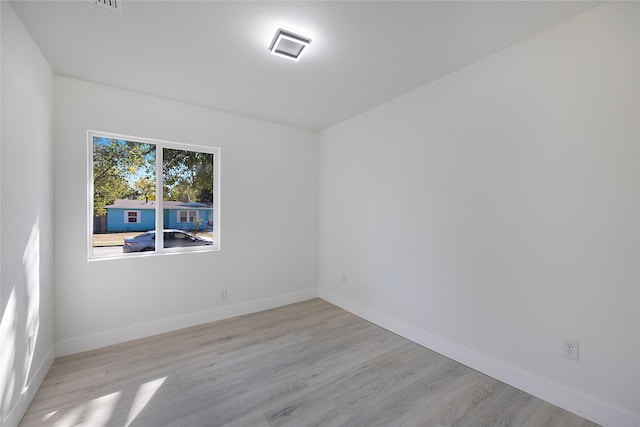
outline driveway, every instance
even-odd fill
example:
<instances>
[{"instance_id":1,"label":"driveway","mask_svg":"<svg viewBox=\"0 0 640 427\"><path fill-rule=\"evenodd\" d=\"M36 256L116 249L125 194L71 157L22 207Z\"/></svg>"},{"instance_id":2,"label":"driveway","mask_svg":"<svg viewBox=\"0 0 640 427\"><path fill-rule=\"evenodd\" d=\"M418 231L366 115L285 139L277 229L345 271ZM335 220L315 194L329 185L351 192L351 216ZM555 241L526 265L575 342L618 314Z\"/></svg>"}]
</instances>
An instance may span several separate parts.
<instances>
[{"instance_id":1,"label":"driveway","mask_svg":"<svg viewBox=\"0 0 640 427\"><path fill-rule=\"evenodd\" d=\"M123 246L106 246L104 247L94 247L93 250L93 256L108 256L119 255L123 254L122 247Z\"/></svg>"}]
</instances>

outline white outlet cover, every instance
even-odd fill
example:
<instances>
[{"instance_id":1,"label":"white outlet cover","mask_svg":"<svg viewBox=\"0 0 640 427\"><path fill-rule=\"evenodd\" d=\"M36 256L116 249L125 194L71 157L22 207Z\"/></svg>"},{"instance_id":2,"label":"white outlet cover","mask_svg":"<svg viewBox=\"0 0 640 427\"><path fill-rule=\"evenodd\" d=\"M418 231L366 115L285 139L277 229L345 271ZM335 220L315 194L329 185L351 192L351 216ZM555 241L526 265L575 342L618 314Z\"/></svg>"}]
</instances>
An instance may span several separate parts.
<instances>
[{"instance_id":1,"label":"white outlet cover","mask_svg":"<svg viewBox=\"0 0 640 427\"><path fill-rule=\"evenodd\" d=\"M565 338L562 341L562 347L561 352L562 356L575 361L579 361L579 341Z\"/></svg>"}]
</instances>

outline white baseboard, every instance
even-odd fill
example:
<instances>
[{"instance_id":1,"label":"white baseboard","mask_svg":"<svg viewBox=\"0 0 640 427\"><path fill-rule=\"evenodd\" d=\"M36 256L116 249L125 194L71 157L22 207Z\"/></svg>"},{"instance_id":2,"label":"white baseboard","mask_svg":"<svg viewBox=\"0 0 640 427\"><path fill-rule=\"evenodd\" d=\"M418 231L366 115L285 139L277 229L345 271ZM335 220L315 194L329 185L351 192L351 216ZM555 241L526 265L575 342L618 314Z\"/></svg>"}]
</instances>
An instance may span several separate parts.
<instances>
[{"instance_id":1,"label":"white baseboard","mask_svg":"<svg viewBox=\"0 0 640 427\"><path fill-rule=\"evenodd\" d=\"M204 311L121 328L107 331L101 333L74 338L62 341L56 343L56 356L64 356L150 336L175 330L189 327L237 316L270 309L318 297L317 287L296 292L234 305L226 306Z\"/></svg>"},{"instance_id":2,"label":"white baseboard","mask_svg":"<svg viewBox=\"0 0 640 427\"><path fill-rule=\"evenodd\" d=\"M320 298L390 331L483 373L569 411L607 427L640 427L640 417L629 413L576 391L475 351L471 349L449 341L383 313L327 290L319 289Z\"/></svg>"},{"instance_id":3,"label":"white baseboard","mask_svg":"<svg viewBox=\"0 0 640 427\"><path fill-rule=\"evenodd\" d=\"M7 415L5 419L0 421L0 426L5 427L17 427L26 412L36 393L42 384L55 358L55 345L52 345L46 355L44 359L36 371L35 374L25 388L23 392Z\"/></svg>"}]
</instances>

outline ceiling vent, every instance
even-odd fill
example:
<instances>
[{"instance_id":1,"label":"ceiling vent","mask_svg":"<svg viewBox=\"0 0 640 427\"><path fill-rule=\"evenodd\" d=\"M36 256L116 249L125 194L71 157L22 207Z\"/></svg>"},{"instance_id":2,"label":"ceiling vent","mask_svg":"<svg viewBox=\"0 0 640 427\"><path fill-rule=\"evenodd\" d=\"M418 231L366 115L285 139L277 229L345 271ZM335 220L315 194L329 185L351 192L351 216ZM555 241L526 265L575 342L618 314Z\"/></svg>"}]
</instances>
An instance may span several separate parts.
<instances>
[{"instance_id":1,"label":"ceiling vent","mask_svg":"<svg viewBox=\"0 0 640 427\"><path fill-rule=\"evenodd\" d=\"M122 0L92 0L95 4L102 7L118 13L122 14Z\"/></svg>"}]
</instances>

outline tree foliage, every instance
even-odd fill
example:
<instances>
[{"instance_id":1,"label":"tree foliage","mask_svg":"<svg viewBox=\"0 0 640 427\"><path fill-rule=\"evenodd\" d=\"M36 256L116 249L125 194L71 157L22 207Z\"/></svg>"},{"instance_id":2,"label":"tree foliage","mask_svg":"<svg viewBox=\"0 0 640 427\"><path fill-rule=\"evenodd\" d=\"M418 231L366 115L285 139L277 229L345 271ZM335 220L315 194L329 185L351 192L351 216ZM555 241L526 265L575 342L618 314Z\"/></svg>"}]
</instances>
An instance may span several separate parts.
<instances>
[{"instance_id":1,"label":"tree foliage","mask_svg":"<svg viewBox=\"0 0 640 427\"><path fill-rule=\"evenodd\" d=\"M156 188L156 183L155 179L143 176L138 179L133 185L137 193L137 195L141 196L150 200L155 200Z\"/></svg>"},{"instance_id":2,"label":"tree foliage","mask_svg":"<svg viewBox=\"0 0 640 427\"><path fill-rule=\"evenodd\" d=\"M156 196L156 149L155 145L107 138L94 137L93 148L94 216L106 213L105 206L113 204L116 199L145 199L155 200ZM163 160L164 200L213 203L213 155L209 153L172 149L163 149Z\"/></svg>"},{"instance_id":3,"label":"tree foliage","mask_svg":"<svg viewBox=\"0 0 640 427\"><path fill-rule=\"evenodd\" d=\"M172 149L163 149L163 168L164 196L165 200L173 200L187 202L194 202L213 203L213 155L209 153Z\"/></svg>"},{"instance_id":4,"label":"tree foliage","mask_svg":"<svg viewBox=\"0 0 640 427\"><path fill-rule=\"evenodd\" d=\"M149 175L153 170L155 162L155 145L113 139L94 137L93 144L93 173L94 195L94 216L106 213L104 206L111 204L117 199L137 198L140 191L132 185L132 179L137 176Z\"/></svg>"}]
</instances>

